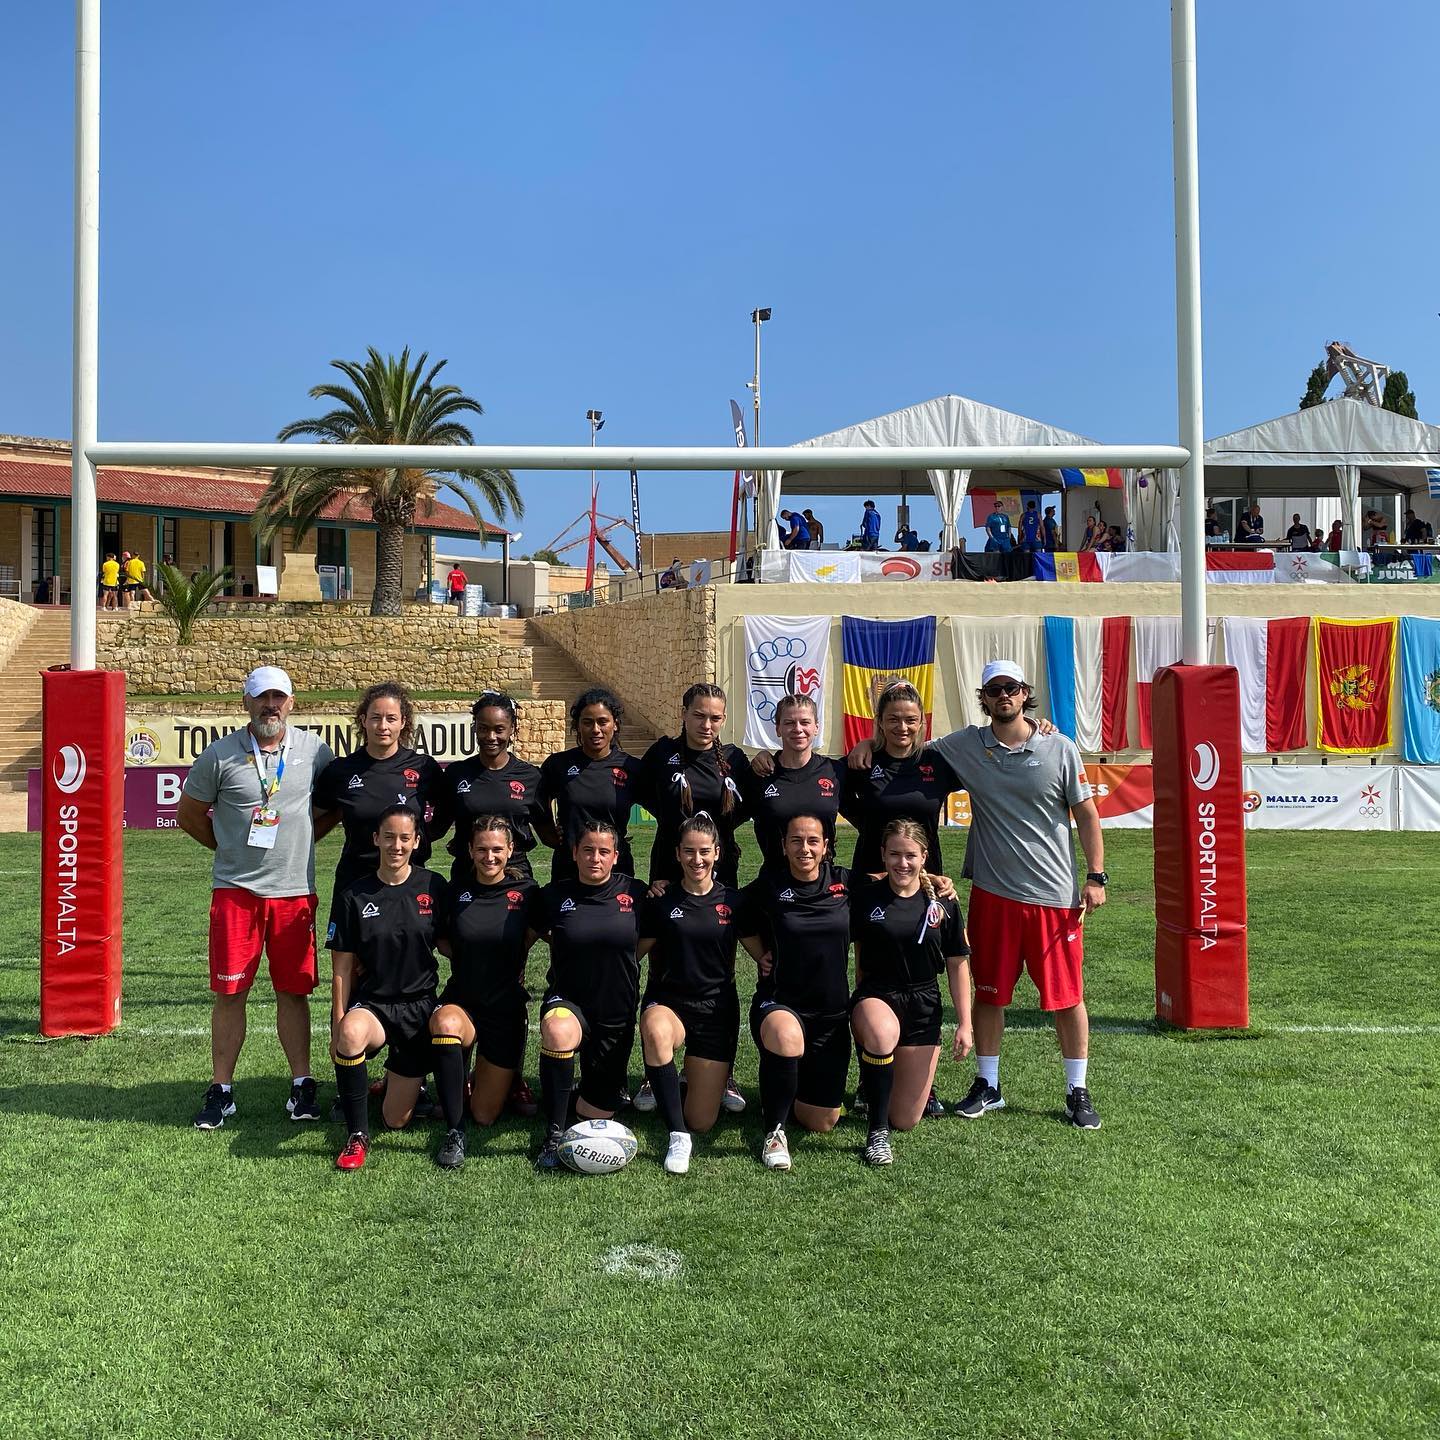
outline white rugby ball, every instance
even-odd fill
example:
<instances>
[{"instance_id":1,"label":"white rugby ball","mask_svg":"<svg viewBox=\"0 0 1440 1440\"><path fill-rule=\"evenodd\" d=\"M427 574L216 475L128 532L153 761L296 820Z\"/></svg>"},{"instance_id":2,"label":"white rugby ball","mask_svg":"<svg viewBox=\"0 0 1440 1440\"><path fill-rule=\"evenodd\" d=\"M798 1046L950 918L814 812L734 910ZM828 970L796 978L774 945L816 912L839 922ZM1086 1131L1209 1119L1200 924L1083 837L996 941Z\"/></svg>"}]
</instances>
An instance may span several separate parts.
<instances>
[{"instance_id":1,"label":"white rugby ball","mask_svg":"<svg viewBox=\"0 0 1440 1440\"><path fill-rule=\"evenodd\" d=\"M617 1120L594 1119L580 1121L568 1129L561 1138L559 1153L562 1161L568 1168L584 1174L607 1174L623 1169L634 1157L637 1151L637 1143L633 1133Z\"/></svg>"}]
</instances>

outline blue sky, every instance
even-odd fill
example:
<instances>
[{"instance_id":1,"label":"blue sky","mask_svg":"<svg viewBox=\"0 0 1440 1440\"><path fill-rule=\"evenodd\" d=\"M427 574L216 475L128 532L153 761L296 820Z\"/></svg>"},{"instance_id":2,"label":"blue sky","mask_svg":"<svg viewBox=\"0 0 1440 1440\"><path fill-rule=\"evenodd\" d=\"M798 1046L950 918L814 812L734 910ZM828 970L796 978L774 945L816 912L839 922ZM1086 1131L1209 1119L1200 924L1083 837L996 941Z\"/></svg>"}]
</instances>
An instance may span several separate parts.
<instances>
[{"instance_id":1,"label":"blue sky","mask_svg":"<svg viewBox=\"0 0 1440 1440\"><path fill-rule=\"evenodd\" d=\"M110 439L263 439L304 413L332 358L407 345L450 359L447 376L486 404L476 437L487 442L583 443L593 405L612 443L728 443L730 398L748 406L753 306L774 307L765 335L764 439L789 443L949 391L1117 442L1175 438L1169 8L1158 0L1007 4L397 6L364 0L202 5L152 1L105 10L101 434ZM1207 433L1214 434L1291 410L1330 338L1408 372L1424 417L1439 417L1435 77L1440 7L1408 0L1362 10L1329 0L1198 0ZM68 435L73 7L57 3L12 9L0 132L10 223L0 227L7 318L0 330L0 431ZM645 476L641 488L647 529L719 528L728 524L728 477ZM545 544L585 506L585 476L526 474L523 551ZM816 505L833 538L854 526L849 501ZM625 510L628 481L604 478L601 509Z\"/></svg>"}]
</instances>

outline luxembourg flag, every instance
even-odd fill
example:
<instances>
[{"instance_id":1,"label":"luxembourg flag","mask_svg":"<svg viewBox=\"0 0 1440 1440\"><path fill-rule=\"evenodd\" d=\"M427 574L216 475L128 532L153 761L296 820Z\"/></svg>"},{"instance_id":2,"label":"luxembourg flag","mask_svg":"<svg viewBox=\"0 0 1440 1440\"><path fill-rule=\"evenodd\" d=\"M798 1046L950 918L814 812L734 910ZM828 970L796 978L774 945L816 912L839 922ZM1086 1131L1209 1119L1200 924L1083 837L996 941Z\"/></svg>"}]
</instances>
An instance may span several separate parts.
<instances>
[{"instance_id":1,"label":"luxembourg flag","mask_svg":"<svg viewBox=\"0 0 1440 1440\"><path fill-rule=\"evenodd\" d=\"M1307 744L1306 709L1306 668L1310 634L1310 617L1271 619L1226 616L1224 620L1225 659L1239 674L1242 748L1247 755L1302 750Z\"/></svg>"},{"instance_id":2,"label":"luxembourg flag","mask_svg":"<svg viewBox=\"0 0 1440 1440\"><path fill-rule=\"evenodd\" d=\"M1117 752L1128 748L1128 708L1131 620L1129 616L1096 617L1046 616L1044 622L1047 673L1053 722L1074 741L1084 754Z\"/></svg>"},{"instance_id":3,"label":"luxembourg flag","mask_svg":"<svg viewBox=\"0 0 1440 1440\"><path fill-rule=\"evenodd\" d=\"M1182 623L1179 617L1136 617L1134 624L1134 641L1136 660L1137 713L1140 748L1153 749L1152 727L1151 692L1154 674L1161 668L1179 663L1182 658ZM1207 659L1214 664L1216 644L1216 622L1211 620L1207 622Z\"/></svg>"}]
</instances>

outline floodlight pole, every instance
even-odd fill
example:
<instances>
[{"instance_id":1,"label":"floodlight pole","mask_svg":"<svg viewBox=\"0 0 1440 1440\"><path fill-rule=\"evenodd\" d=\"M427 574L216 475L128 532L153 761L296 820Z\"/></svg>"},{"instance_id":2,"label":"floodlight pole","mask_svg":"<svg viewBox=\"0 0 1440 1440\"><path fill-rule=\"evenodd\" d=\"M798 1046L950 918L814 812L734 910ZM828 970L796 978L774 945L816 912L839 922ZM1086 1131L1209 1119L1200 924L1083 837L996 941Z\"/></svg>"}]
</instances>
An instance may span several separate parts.
<instances>
[{"instance_id":1,"label":"floodlight pole","mask_svg":"<svg viewBox=\"0 0 1440 1440\"><path fill-rule=\"evenodd\" d=\"M1203 532L1204 446L1195 19L1194 0L1172 0L1172 89L1176 262L1178 444L1190 453L1179 474L1182 661L1189 666L1208 663L1205 553Z\"/></svg>"},{"instance_id":2,"label":"floodlight pole","mask_svg":"<svg viewBox=\"0 0 1440 1440\"><path fill-rule=\"evenodd\" d=\"M98 502L96 468L87 451L98 441L98 312L100 84L100 0L76 0L72 410L71 551L71 669L93 670L96 662L96 598Z\"/></svg>"}]
</instances>

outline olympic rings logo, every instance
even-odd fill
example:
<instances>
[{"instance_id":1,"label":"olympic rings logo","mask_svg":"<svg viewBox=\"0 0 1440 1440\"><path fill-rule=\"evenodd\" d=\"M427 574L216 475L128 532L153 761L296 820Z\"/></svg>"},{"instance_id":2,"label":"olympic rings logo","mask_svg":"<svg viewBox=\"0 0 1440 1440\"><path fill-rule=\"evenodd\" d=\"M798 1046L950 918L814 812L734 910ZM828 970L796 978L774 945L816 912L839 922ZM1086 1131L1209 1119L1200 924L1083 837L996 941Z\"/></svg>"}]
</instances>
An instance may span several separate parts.
<instances>
[{"instance_id":1,"label":"olympic rings logo","mask_svg":"<svg viewBox=\"0 0 1440 1440\"><path fill-rule=\"evenodd\" d=\"M1365 805L1358 808L1358 813L1361 818L1372 819L1379 819L1384 817L1384 808L1377 805Z\"/></svg>"},{"instance_id":2,"label":"olympic rings logo","mask_svg":"<svg viewBox=\"0 0 1440 1440\"><path fill-rule=\"evenodd\" d=\"M796 636L781 636L761 643L747 658L751 670L757 673L763 670L775 660L787 658L800 659L807 653L808 646L803 638Z\"/></svg>"}]
</instances>

